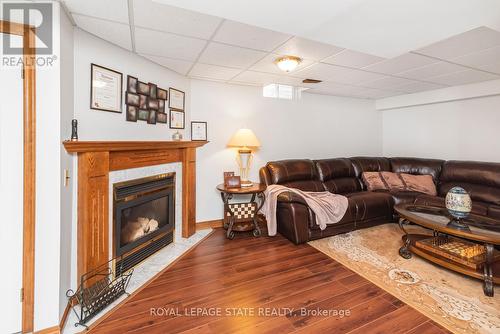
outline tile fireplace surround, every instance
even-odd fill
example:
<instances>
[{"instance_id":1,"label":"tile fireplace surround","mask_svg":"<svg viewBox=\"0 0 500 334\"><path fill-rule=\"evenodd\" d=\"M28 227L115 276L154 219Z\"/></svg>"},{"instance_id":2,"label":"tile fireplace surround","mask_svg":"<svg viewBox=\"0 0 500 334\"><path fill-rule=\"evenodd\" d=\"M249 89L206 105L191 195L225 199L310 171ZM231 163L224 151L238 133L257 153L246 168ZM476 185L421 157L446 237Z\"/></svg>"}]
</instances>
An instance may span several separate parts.
<instances>
[{"instance_id":1,"label":"tile fireplace surround","mask_svg":"<svg viewBox=\"0 0 500 334\"><path fill-rule=\"evenodd\" d=\"M208 234L210 230L196 232L195 220L196 176L196 148L206 145L205 141L147 141L141 142L133 141L81 141L73 142L62 142L68 153L78 153L78 174L77 271L77 277L107 261L112 257L112 189L114 183L169 172L176 172L175 236L173 243L163 248L136 267L128 292L134 291ZM72 332L76 330L69 330L75 322L72 315L68 319L65 328ZM79 332L82 327L75 329Z\"/></svg>"}]
</instances>

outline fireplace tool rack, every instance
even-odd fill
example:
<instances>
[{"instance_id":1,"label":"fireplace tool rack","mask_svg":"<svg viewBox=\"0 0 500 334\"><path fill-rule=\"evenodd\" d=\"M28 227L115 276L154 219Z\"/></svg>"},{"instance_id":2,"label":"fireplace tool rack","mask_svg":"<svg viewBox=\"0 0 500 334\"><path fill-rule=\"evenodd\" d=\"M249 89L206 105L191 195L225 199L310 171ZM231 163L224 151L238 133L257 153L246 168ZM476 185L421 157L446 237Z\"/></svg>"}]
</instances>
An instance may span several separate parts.
<instances>
[{"instance_id":1,"label":"fireplace tool rack","mask_svg":"<svg viewBox=\"0 0 500 334\"><path fill-rule=\"evenodd\" d=\"M82 275L80 281L79 286L76 292L70 289L66 293L70 305L79 320L75 323L75 327L80 326L87 327L86 323L101 311L124 294L130 295L126 291L134 269L132 268L123 272L123 262L121 256L113 259ZM113 263L121 263L121 265L115 267Z\"/></svg>"}]
</instances>

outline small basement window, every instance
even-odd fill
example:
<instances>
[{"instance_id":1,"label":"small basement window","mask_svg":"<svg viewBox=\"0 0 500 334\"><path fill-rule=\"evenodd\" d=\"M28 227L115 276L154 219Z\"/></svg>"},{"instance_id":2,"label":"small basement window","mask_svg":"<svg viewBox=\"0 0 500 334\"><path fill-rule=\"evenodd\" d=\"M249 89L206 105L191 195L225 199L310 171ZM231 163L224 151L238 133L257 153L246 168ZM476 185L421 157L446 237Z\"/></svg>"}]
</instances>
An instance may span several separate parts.
<instances>
[{"instance_id":1,"label":"small basement window","mask_svg":"<svg viewBox=\"0 0 500 334\"><path fill-rule=\"evenodd\" d=\"M300 94L304 89L304 88L287 85L279 84L269 84L263 87L263 96L266 97L282 99L291 100L300 98Z\"/></svg>"}]
</instances>

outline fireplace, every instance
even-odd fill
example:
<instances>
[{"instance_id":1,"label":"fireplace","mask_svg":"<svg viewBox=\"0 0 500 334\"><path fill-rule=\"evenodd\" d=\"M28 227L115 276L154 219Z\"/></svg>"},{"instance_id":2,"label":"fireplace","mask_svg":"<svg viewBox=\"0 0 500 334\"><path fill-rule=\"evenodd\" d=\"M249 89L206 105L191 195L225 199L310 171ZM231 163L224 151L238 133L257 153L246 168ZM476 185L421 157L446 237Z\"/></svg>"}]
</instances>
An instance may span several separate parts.
<instances>
[{"instance_id":1,"label":"fireplace","mask_svg":"<svg viewBox=\"0 0 500 334\"><path fill-rule=\"evenodd\" d=\"M122 266L121 270L126 270L138 264L173 241L173 235L175 224L175 173L168 173L113 184L113 243L114 257L118 258L115 264L116 267Z\"/></svg>"}]
</instances>

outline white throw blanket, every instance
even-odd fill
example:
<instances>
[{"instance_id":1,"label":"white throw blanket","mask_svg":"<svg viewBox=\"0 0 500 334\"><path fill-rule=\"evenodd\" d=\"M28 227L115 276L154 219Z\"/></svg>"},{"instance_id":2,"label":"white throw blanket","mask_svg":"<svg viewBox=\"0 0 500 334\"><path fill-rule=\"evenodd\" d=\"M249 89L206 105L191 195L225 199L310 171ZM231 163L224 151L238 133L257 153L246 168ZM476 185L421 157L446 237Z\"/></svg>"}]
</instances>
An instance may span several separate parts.
<instances>
[{"instance_id":1,"label":"white throw blanket","mask_svg":"<svg viewBox=\"0 0 500 334\"><path fill-rule=\"evenodd\" d=\"M294 188L290 188L280 185L269 185L265 192L266 200L261 210L261 212L266 216L268 231L268 235L272 236L276 235L277 229L276 212L278 195L284 192L292 192L303 198L307 204L316 215L316 222L319 226L321 230L324 230L328 224L334 224L340 221L343 217L348 207L348 199L344 196L331 193L327 191L323 192L315 192L303 191Z\"/></svg>"}]
</instances>

